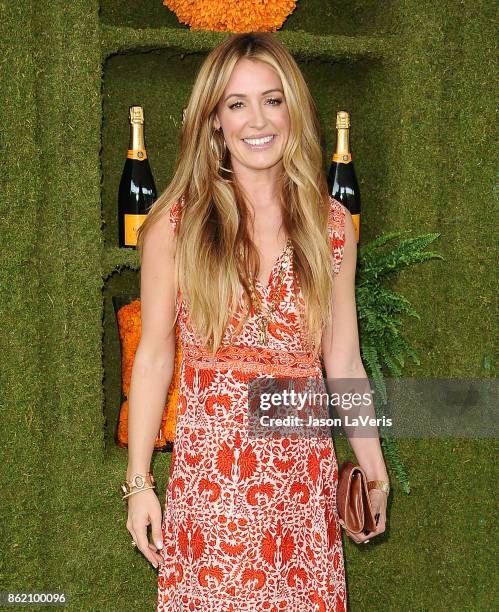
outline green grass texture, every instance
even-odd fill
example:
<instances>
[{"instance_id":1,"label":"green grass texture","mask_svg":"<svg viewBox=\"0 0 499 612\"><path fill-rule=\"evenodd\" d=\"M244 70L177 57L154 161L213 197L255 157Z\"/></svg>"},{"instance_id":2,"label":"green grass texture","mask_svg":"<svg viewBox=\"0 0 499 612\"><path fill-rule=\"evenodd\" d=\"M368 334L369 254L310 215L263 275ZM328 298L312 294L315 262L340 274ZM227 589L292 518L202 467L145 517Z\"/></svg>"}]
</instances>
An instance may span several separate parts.
<instances>
[{"instance_id":1,"label":"green grass texture","mask_svg":"<svg viewBox=\"0 0 499 612\"><path fill-rule=\"evenodd\" d=\"M1 1L2 52L2 196L0 200L3 241L0 287L4 326L1 336L1 528L0 591L62 591L70 596L68 608L76 610L153 610L156 600L156 572L130 544L125 505L118 493L127 465L126 450L115 447L114 434L119 405L119 345L111 298L114 293L138 291L138 255L117 249L117 189L128 146L128 106L141 103L146 116L146 144L159 193L166 187L173 171L181 114L199 66L209 50L226 36L218 32L191 32L158 0L40 0ZM441 233L432 247L445 258L422 263L394 277L391 288L408 298L422 318L404 319L403 331L421 357L420 366L407 362L404 377L474 378L495 376L496 336L494 233L497 222L494 110L495 36L493 4L479 0L354 0L350 2L298 0L296 9L276 35L296 57L317 103L323 132L326 165L334 147L336 110L349 110L352 122L351 143L363 201L363 238L367 241L387 231L410 230L414 236L429 232ZM494 530L496 506L496 439L398 439L399 454L410 475L411 491L408 496L395 481L389 500L387 533L363 548L344 538L350 612L493 610L497 598ZM154 453L152 465L163 504L171 453ZM339 462L351 454L346 439L336 441Z\"/></svg>"}]
</instances>

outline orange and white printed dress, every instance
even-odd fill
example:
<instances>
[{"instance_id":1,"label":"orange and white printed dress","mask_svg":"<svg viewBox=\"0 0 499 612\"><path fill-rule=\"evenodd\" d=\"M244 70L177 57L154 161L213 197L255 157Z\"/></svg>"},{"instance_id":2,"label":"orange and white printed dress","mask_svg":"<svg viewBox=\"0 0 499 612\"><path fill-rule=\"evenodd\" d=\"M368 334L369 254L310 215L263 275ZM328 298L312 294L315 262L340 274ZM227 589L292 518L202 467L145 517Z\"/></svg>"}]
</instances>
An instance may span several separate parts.
<instances>
[{"instance_id":1,"label":"orange and white printed dress","mask_svg":"<svg viewBox=\"0 0 499 612\"><path fill-rule=\"evenodd\" d=\"M275 439L249 437L247 428L248 379L259 377L323 377L320 360L313 360L300 343L292 264L286 271L279 302L274 311L268 329L266 346L258 343L257 315L251 317L230 345L223 343L214 358L209 356L194 334L182 299L177 295L182 356L175 436L162 524L164 562L158 569L157 612L180 612L196 610L202 612L342 612L347 610L346 584L341 533L336 507L338 468L332 437L282 437ZM345 206L330 197L329 236L334 255L335 272L339 271L344 249ZM258 281L255 286L267 309L272 300L284 251L274 264L266 289ZM181 202L171 208L170 218L175 227L180 218ZM230 335L234 320L226 331Z\"/></svg>"}]
</instances>

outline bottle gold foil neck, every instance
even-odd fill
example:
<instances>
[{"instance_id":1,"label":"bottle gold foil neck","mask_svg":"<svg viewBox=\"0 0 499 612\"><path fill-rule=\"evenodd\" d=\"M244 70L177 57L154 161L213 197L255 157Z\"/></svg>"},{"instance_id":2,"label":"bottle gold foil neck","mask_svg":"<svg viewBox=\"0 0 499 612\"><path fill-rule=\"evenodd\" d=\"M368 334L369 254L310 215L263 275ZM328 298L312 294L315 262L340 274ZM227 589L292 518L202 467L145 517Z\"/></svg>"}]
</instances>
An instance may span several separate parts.
<instances>
[{"instance_id":1,"label":"bottle gold foil neck","mask_svg":"<svg viewBox=\"0 0 499 612\"><path fill-rule=\"evenodd\" d=\"M131 106L129 109L129 113L130 123L138 123L143 124L144 122L144 115L143 108L140 106Z\"/></svg>"},{"instance_id":2,"label":"bottle gold foil neck","mask_svg":"<svg viewBox=\"0 0 499 612\"><path fill-rule=\"evenodd\" d=\"M336 128L339 129L346 129L350 127L350 116L348 112L346 111L339 111L337 112L336 123Z\"/></svg>"}]
</instances>

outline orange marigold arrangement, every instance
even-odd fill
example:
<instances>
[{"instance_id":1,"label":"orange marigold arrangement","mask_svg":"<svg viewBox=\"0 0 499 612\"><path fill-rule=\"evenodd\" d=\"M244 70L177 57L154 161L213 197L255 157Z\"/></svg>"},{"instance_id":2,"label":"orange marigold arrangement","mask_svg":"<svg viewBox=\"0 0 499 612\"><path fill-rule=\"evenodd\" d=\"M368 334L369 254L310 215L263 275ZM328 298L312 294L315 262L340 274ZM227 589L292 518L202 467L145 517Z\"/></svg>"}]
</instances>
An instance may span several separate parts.
<instances>
[{"instance_id":1,"label":"orange marigold arrangement","mask_svg":"<svg viewBox=\"0 0 499 612\"><path fill-rule=\"evenodd\" d=\"M236 32L267 31L273 32L280 28L286 19L293 11L296 5L296 0L240 0L236 2L215 0L163 0L163 4L176 13L180 22L189 25L191 30L206 30Z\"/></svg>"},{"instance_id":2,"label":"orange marigold arrangement","mask_svg":"<svg viewBox=\"0 0 499 612\"><path fill-rule=\"evenodd\" d=\"M121 404L116 434L116 441L119 447L128 447L128 399L133 363L141 334L140 299L135 299L128 304L122 306L116 313L121 347L121 378L122 394L125 399ZM174 438L180 374L181 348L178 326L176 326L176 345L175 364L173 376L168 392L159 431L153 449L158 450L164 449L168 443L173 443Z\"/></svg>"}]
</instances>

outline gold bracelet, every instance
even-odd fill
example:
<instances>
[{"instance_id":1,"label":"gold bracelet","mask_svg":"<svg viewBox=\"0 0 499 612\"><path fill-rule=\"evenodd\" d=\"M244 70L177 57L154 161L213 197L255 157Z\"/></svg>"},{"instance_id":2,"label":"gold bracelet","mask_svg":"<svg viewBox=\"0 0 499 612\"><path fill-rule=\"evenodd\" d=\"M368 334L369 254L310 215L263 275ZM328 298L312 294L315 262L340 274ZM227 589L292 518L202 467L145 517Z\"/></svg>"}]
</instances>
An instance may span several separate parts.
<instances>
[{"instance_id":1,"label":"gold bracelet","mask_svg":"<svg viewBox=\"0 0 499 612\"><path fill-rule=\"evenodd\" d=\"M368 490L375 488L381 490L386 493L389 494L390 490L390 487L389 482L381 480L372 480L367 482L367 486Z\"/></svg>"},{"instance_id":2,"label":"gold bracelet","mask_svg":"<svg viewBox=\"0 0 499 612\"><path fill-rule=\"evenodd\" d=\"M154 489L155 488L151 486L147 486L130 492L122 496L122 500L123 499L129 498L128 497L140 492L143 491L150 489Z\"/></svg>"},{"instance_id":3,"label":"gold bracelet","mask_svg":"<svg viewBox=\"0 0 499 612\"><path fill-rule=\"evenodd\" d=\"M142 491L142 490L153 489L157 486L153 475L151 472L147 472L145 475L139 474L134 474L130 480L124 480L126 481L119 486L123 494L122 499L129 497L132 493Z\"/></svg>"}]
</instances>

